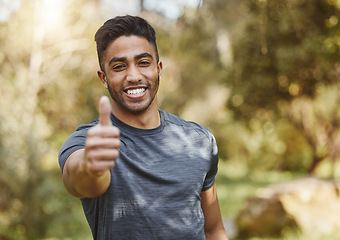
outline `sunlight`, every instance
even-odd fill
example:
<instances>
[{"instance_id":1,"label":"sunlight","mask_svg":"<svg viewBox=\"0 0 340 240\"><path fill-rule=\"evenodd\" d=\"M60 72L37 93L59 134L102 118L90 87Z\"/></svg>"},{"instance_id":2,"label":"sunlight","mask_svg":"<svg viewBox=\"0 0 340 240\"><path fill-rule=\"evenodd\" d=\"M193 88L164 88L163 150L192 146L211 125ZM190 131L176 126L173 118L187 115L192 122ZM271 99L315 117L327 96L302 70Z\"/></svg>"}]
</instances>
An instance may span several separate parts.
<instances>
[{"instance_id":1,"label":"sunlight","mask_svg":"<svg viewBox=\"0 0 340 240\"><path fill-rule=\"evenodd\" d=\"M3 22L7 21L10 17L11 13L16 11L20 8L21 2L22 1L16 0L4 0L0 1L0 23Z\"/></svg>"},{"instance_id":2,"label":"sunlight","mask_svg":"<svg viewBox=\"0 0 340 240\"><path fill-rule=\"evenodd\" d=\"M42 11L42 16L43 22L45 27L51 28L55 28L57 26L61 23L63 19L62 16L62 12L64 4L64 1L62 0L57 1L49 0L43 0L41 11Z\"/></svg>"}]
</instances>

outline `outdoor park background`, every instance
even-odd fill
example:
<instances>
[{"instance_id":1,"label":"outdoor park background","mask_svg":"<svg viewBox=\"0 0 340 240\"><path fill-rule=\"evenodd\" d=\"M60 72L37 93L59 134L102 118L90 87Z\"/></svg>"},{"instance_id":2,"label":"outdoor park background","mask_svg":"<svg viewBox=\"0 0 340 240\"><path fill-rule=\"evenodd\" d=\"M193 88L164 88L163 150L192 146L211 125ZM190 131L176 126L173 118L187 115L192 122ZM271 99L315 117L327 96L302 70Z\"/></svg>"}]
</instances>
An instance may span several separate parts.
<instances>
[{"instance_id":1,"label":"outdoor park background","mask_svg":"<svg viewBox=\"0 0 340 240\"><path fill-rule=\"evenodd\" d=\"M220 164L217 184L223 219L234 219L245 204L258 188L310 175L322 178L340 178L339 158L340 90L340 0L282 0L278 1L262 0L142 1L123 1L71 0L66 1L30 0L14 1L0 0L0 220L0 239L90 239L90 232L78 200L67 194L63 186L57 160L58 150L69 134L75 130L79 124L88 122L98 117L98 99L106 92L96 74L98 67L95 45L93 38L95 31L110 17L126 13L142 15L156 28L160 55L164 68L159 95L159 104L162 109L207 126L216 136L220 153Z\"/></svg>"}]
</instances>

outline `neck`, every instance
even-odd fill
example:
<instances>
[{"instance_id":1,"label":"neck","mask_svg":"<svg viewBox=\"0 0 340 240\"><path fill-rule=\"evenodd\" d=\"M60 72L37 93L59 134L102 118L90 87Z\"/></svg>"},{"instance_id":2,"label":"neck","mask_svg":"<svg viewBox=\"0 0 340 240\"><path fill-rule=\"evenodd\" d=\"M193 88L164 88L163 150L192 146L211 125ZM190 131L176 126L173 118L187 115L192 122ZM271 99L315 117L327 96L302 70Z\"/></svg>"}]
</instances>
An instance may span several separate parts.
<instances>
[{"instance_id":1,"label":"neck","mask_svg":"<svg viewBox=\"0 0 340 240\"><path fill-rule=\"evenodd\" d=\"M112 111L113 113L118 119L126 124L136 128L145 129L152 129L157 127L161 124L161 120L157 105L155 104L151 104L148 109L143 112L139 113L123 112L116 108L118 107L114 105L112 105Z\"/></svg>"}]
</instances>

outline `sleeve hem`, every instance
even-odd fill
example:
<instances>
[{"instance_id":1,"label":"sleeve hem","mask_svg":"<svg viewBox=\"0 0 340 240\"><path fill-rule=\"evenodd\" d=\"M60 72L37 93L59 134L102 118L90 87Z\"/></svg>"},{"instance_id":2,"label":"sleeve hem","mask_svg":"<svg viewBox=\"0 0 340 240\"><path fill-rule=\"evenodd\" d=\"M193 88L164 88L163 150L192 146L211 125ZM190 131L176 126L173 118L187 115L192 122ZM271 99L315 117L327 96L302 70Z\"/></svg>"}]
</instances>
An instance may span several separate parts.
<instances>
[{"instance_id":1,"label":"sleeve hem","mask_svg":"<svg viewBox=\"0 0 340 240\"><path fill-rule=\"evenodd\" d=\"M212 182L202 188L202 192L209 190L212 186L213 188L213 186L215 182L215 180L212 181Z\"/></svg>"}]
</instances>

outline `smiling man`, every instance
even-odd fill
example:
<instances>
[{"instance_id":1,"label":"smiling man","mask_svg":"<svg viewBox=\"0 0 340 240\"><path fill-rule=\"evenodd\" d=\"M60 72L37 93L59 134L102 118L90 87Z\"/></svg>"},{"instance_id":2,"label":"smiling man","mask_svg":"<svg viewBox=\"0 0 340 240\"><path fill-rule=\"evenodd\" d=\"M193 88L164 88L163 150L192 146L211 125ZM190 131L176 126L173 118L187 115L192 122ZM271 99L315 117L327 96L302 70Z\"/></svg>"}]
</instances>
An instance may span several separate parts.
<instances>
[{"instance_id":1,"label":"smiling man","mask_svg":"<svg viewBox=\"0 0 340 240\"><path fill-rule=\"evenodd\" d=\"M70 194L81 199L82 205L94 239L228 239L222 222L214 180L217 172L218 153L214 136L205 128L195 123L187 121L159 109L157 103L157 94L163 64L159 59L154 29L143 18L131 16L123 16L108 20L97 32L95 37L100 68L98 75L111 97L112 110L109 98L103 96L100 100L100 118L80 126L65 142L59 151L59 163L62 171L64 186Z\"/></svg>"}]
</instances>

